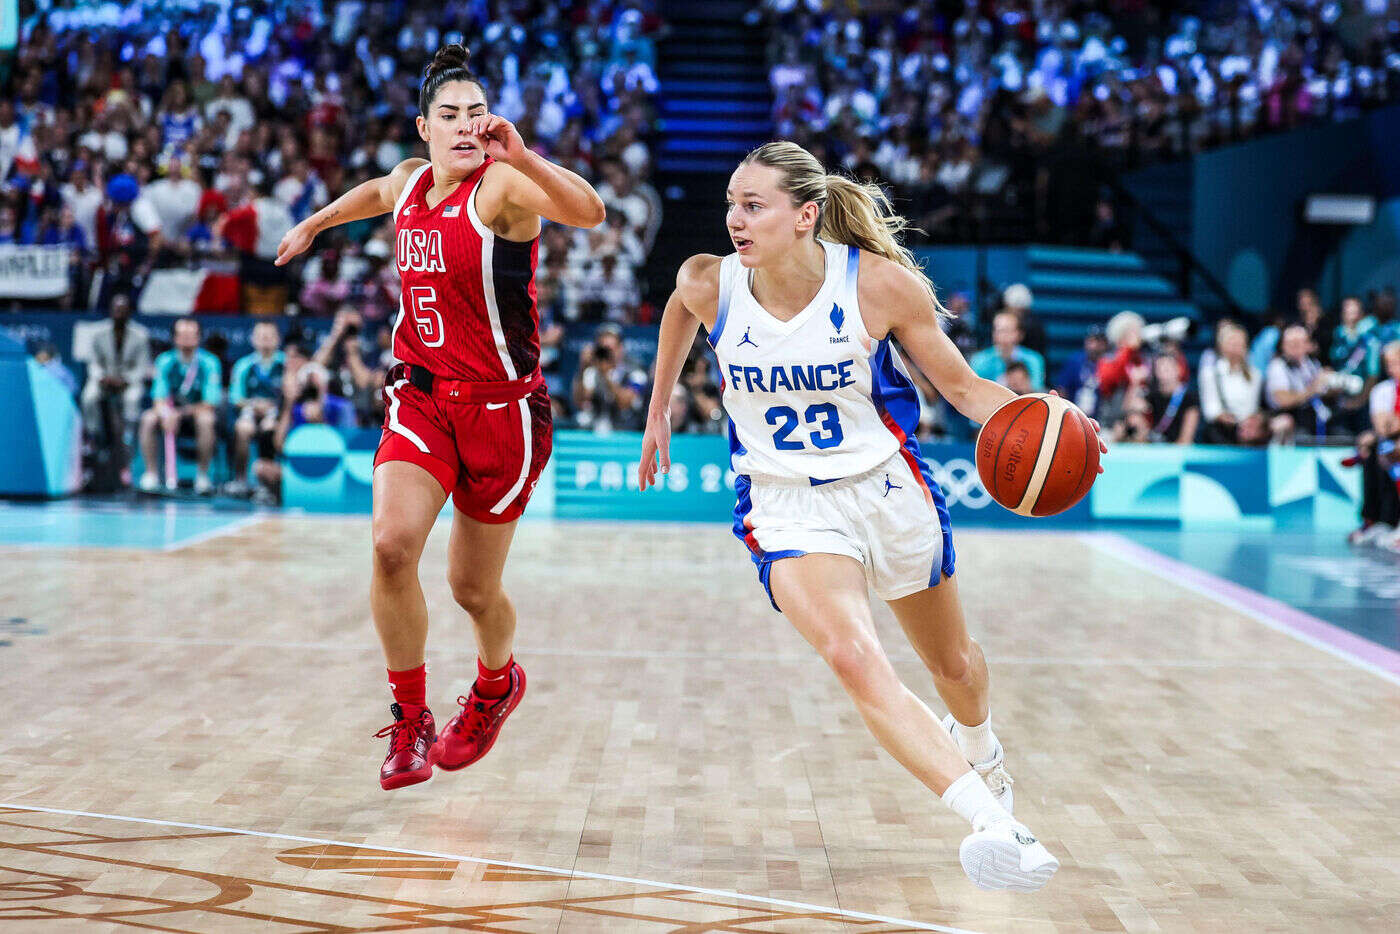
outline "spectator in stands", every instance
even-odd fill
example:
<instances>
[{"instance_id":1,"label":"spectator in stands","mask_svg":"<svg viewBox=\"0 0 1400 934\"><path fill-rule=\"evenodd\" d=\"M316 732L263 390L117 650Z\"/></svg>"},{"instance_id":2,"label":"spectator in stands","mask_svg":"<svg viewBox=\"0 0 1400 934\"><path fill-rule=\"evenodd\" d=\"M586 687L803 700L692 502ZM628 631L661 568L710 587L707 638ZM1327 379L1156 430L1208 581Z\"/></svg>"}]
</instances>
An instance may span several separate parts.
<instances>
[{"instance_id":1,"label":"spectator in stands","mask_svg":"<svg viewBox=\"0 0 1400 934\"><path fill-rule=\"evenodd\" d=\"M1004 309L1017 315L1023 336L1022 343L1025 347L1044 357L1047 343L1044 327L1032 311L1033 297L1030 289L1022 283L1014 283L1003 290L1002 303Z\"/></svg>"},{"instance_id":2,"label":"spectator in stands","mask_svg":"<svg viewBox=\"0 0 1400 934\"><path fill-rule=\"evenodd\" d=\"M1332 369L1340 375L1359 378L1362 382L1359 391L1342 393L1334 407L1334 420L1340 432L1355 435L1368 428L1367 403L1370 392L1381 376L1380 345L1373 333L1374 320L1366 317L1360 299L1354 296L1349 296L1341 301L1340 322L1333 331L1329 353Z\"/></svg>"},{"instance_id":3,"label":"spectator in stands","mask_svg":"<svg viewBox=\"0 0 1400 934\"><path fill-rule=\"evenodd\" d=\"M1062 396L1072 401L1088 415L1093 416L1097 406L1097 365L1107 350L1107 342L1102 329L1097 326L1090 326L1085 335L1082 349L1071 356L1063 366L1055 384L1058 391Z\"/></svg>"},{"instance_id":4,"label":"spectator in stands","mask_svg":"<svg viewBox=\"0 0 1400 934\"><path fill-rule=\"evenodd\" d=\"M649 251L653 243L660 222L659 207L659 197L651 186L638 182L627 170L623 162L617 158L610 157L599 163L604 182L596 188L609 213L616 211L626 218L628 227L639 237L644 247Z\"/></svg>"},{"instance_id":5,"label":"spectator in stands","mask_svg":"<svg viewBox=\"0 0 1400 934\"><path fill-rule=\"evenodd\" d=\"M622 343L622 331L617 326L604 324L598 331L593 343L585 347L581 355L573 386L573 401L576 420L579 426L603 433L616 429L635 428L644 417L644 395L647 383L646 372L632 367Z\"/></svg>"},{"instance_id":6,"label":"spectator in stands","mask_svg":"<svg viewBox=\"0 0 1400 934\"><path fill-rule=\"evenodd\" d=\"M289 287L285 273L273 263L281 239L295 225L286 206L271 195L271 184L263 177L251 190L244 186L244 200L216 224L215 233L231 244L239 253L243 311L252 314L282 314L285 310Z\"/></svg>"},{"instance_id":7,"label":"spectator in stands","mask_svg":"<svg viewBox=\"0 0 1400 934\"><path fill-rule=\"evenodd\" d=\"M216 408L222 401L222 369L218 358L200 347L201 327L196 319L187 317L177 320L172 329L173 347L156 358L151 392L152 406L140 418L140 436L144 465L140 486L142 492L155 492L161 484L155 469L161 454L160 435L164 435L165 485L167 492L177 488L177 471L174 459L177 433L192 426L197 438L197 471L193 490L200 496L212 492L209 470L216 442Z\"/></svg>"},{"instance_id":8,"label":"spectator in stands","mask_svg":"<svg viewBox=\"0 0 1400 934\"><path fill-rule=\"evenodd\" d=\"M982 378L1004 383L1005 372L1010 363L1019 361L1026 365L1033 391L1043 391L1044 385L1045 363L1041 355L1021 345L1022 333L1018 315L1009 311L1002 311L993 318L992 346L975 353L970 361L971 368Z\"/></svg>"},{"instance_id":9,"label":"spectator in stands","mask_svg":"<svg viewBox=\"0 0 1400 934\"><path fill-rule=\"evenodd\" d=\"M1400 549L1400 539L1397 535L1397 528L1400 524L1400 454L1397 450L1397 443L1400 439L1400 394L1396 393L1400 380L1400 341L1392 341L1383 347L1382 360L1387 378L1372 389L1369 400L1370 430L1362 433L1357 439L1357 455L1352 462L1360 461L1363 471L1363 491L1361 509L1362 526L1352 533L1349 539L1353 544L1379 543L1393 550Z\"/></svg>"},{"instance_id":10,"label":"spectator in stands","mask_svg":"<svg viewBox=\"0 0 1400 934\"><path fill-rule=\"evenodd\" d=\"M148 331L143 325L132 320L132 304L128 295L118 294L113 297L108 318L94 326L86 359L87 375L81 398L86 430L109 449L115 473L122 476L124 483L130 483L125 455L128 435L136 425L151 363Z\"/></svg>"},{"instance_id":11,"label":"spectator in stands","mask_svg":"<svg viewBox=\"0 0 1400 934\"><path fill-rule=\"evenodd\" d=\"M1225 319L1217 326L1215 351L1208 361L1203 358L1198 381L1202 415L1205 421L1204 438L1208 443L1225 444L1263 444L1267 439L1267 426L1261 410L1263 374L1250 364L1247 333L1241 325Z\"/></svg>"},{"instance_id":12,"label":"spectator in stands","mask_svg":"<svg viewBox=\"0 0 1400 934\"><path fill-rule=\"evenodd\" d=\"M1275 442L1292 443L1299 436L1326 436L1332 412L1323 398L1335 394L1330 385L1331 370L1325 370L1311 354L1312 340L1307 327L1300 322L1286 326L1280 338L1279 353L1269 364L1265 377L1265 393L1271 411L1270 432Z\"/></svg>"},{"instance_id":13,"label":"spectator in stands","mask_svg":"<svg viewBox=\"0 0 1400 934\"><path fill-rule=\"evenodd\" d=\"M1107 342L1113 349L1112 354L1101 357L1097 365L1097 403L1100 421L1106 424L1114 424L1122 417L1128 392L1141 393L1146 383L1150 372L1141 350L1144 319L1135 312L1124 311L1112 316L1106 327Z\"/></svg>"},{"instance_id":14,"label":"spectator in stands","mask_svg":"<svg viewBox=\"0 0 1400 934\"><path fill-rule=\"evenodd\" d=\"M1025 363L1019 360L1015 360L1008 364L1002 378L1003 384L1014 393L1021 395L1035 391L1032 386L1029 370Z\"/></svg>"},{"instance_id":15,"label":"spectator in stands","mask_svg":"<svg viewBox=\"0 0 1400 934\"><path fill-rule=\"evenodd\" d=\"M108 181L105 198L96 212L96 244L99 262L104 270L103 293L98 305L110 303L110 297L119 291L138 294L154 264L162 243L159 217L148 203L139 200L140 184L134 176L124 173L115 176Z\"/></svg>"},{"instance_id":16,"label":"spectator in stands","mask_svg":"<svg viewBox=\"0 0 1400 934\"><path fill-rule=\"evenodd\" d=\"M1158 353L1153 357L1152 376L1145 398L1148 407L1150 423L1147 440L1189 445L1194 442L1200 423L1200 402L1198 394L1190 386L1189 375L1183 379L1181 362L1174 354Z\"/></svg>"},{"instance_id":17,"label":"spectator in stands","mask_svg":"<svg viewBox=\"0 0 1400 934\"><path fill-rule=\"evenodd\" d=\"M268 449L277 424L285 370L285 355L279 348L281 336L276 324L270 321L261 321L254 325L251 336L252 352L237 360L232 368L229 386L229 401L233 411L233 446L231 454L232 478L225 489L226 494L237 497L247 497L253 492L247 481L249 454L255 439L261 451Z\"/></svg>"},{"instance_id":18,"label":"spectator in stands","mask_svg":"<svg viewBox=\"0 0 1400 934\"><path fill-rule=\"evenodd\" d=\"M971 305L968 293L961 291L955 291L948 296L944 304L947 315L939 320L943 330L965 358L970 358L976 350L976 335L970 320L970 311Z\"/></svg>"},{"instance_id":19,"label":"spectator in stands","mask_svg":"<svg viewBox=\"0 0 1400 934\"><path fill-rule=\"evenodd\" d=\"M354 402L334 391L332 374L322 365L313 360L299 369L297 376L297 394L290 413L289 430L304 424L323 424L342 429L351 429L357 427L358 419Z\"/></svg>"},{"instance_id":20,"label":"spectator in stands","mask_svg":"<svg viewBox=\"0 0 1400 934\"><path fill-rule=\"evenodd\" d=\"M1331 336L1330 324L1325 320L1325 313L1316 291L1310 288L1303 288L1298 291L1296 297L1296 320L1305 327L1311 342L1310 352L1320 360L1329 360Z\"/></svg>"},{"instance_id":21,"label":"spectator in stands","mask_svg":"<svg viewBox=\"0 0 1400 934\"><path fill-rule=\"evenodd\" d=\"M364 363L363 350L360 342L363 325L362 317L351 306L343 306L337 313L330 331L317 350L312 361L326 371L330 395L352 400L357 411L367 412L374 406L370 396L378 396L382 381L375 380L373 371Z\"/></svg>"},{"instance_id":22,"label":"spectator in stands","mask_svg":"<svg viewBox=\"0 0 1400 934\"><path fill-rule=\"evenodd\" d=\"M608 321L619 322L630 320L633 316L639 300L639 291L631 267L622 262L616 253L605 253L590 266L579 287L581 301L585 308L595 308L597 313L591 314L585 310L583 317L594 320L601 318Z\"/></svg>"},{"instance_id":23,"label":"spectator in stands","mask_svg":"<svg viewBox=\"0 0 1400 934\"><path fill-rule=\"evenodd\" d=\"M189 231L194 224L203 193L203 187L192 178L192 171L180 156L176 154L165 163L163 176L142 189L140 199L148 204L158 219L163 243L168 248L174 248L187 242Z\"/></svg>"}]
</instances>

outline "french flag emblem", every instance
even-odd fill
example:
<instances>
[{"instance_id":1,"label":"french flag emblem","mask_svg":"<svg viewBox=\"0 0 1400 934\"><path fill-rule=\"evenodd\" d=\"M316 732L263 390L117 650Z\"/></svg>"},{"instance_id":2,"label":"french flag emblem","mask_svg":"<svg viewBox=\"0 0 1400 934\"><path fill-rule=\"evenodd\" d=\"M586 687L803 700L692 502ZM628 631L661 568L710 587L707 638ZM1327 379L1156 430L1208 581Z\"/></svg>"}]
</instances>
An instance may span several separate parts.
<instances>
[{"instance_id":1,"label":"french flag emblem","mask_svg":"<svg viewBox=\"0 0 1400 934\"><path fill-rule=\"evenodd\" d=\"M460 205L449 205L444 208L443 215L445 218L449 218L458 216L460 209Z\"/></svg>"}]
</instances>

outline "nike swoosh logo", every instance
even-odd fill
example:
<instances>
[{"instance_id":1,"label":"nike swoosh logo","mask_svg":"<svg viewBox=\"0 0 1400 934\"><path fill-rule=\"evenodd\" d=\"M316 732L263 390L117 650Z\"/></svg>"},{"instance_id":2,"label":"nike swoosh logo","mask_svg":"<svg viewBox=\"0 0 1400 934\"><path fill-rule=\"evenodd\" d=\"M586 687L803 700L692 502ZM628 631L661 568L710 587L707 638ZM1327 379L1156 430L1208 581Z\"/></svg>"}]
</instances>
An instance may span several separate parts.
<instances>
[{"instance_id":1,"label":"nike swoosh logo","mask_svg":"<svg viewBox=\"0 0 1400 934\"><path fill-rule=\"evenodd\" d=\"M489 410L494 410L503 408L510 403L502 403L496 404L488 403L484 406Z\"/></svg>"}]
</instances>

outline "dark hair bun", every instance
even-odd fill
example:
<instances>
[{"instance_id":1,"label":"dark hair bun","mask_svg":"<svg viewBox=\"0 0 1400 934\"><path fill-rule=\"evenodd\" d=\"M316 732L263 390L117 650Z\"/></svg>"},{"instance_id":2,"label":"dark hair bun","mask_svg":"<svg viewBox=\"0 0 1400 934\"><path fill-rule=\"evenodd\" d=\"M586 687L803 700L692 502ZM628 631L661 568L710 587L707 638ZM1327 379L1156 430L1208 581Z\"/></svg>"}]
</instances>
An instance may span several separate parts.
<instances>
[{"instance_id":1,"label":"dark hair bun","mask_svg":"<svg viewBox=\"0 0 1400 934\"><path fill-rule=\"evenodd\" d=\"M430 79L437 75L450 70L457 69L469 70L470 50L460 43L452 43L444 46L437 51L432 61L427 68L425 78Z\"/></svg>"}]
</instances>

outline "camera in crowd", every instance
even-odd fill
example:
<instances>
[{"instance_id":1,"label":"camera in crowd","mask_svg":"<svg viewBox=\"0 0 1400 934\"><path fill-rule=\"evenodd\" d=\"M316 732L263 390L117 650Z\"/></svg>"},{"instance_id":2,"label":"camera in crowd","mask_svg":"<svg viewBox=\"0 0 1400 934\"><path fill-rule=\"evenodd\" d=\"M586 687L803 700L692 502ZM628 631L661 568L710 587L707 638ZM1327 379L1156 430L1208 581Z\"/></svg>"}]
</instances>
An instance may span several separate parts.
<instances>
[{"instance_id":1,"label":"camera in crowd","mask_svg":"<svg viewBox=\"0 0 1400 934\"><path fill-rule=\"evenodd\" d=\"M1361 375L1350 373L1328 372L1323 374L1324 386L1324 393L1338 393L1349 396L1354 396L1360 394L1363 388L1365 381Z\"/></svg>"},{"instance_id":2,"label":"camera in crowd","mask_svg":"<svg viewBox=\"0 0 1400 934\"><path fill-rule=\"evenodd\" d=\"M1179 344L1185 341L1192 331L1193 323L1188 317L1180 316L1164 322L1145 325L1141 331L1141 337L1143 342L1149 345L1156 345L1165 341Z\"/></svg>"}]
</instances>

